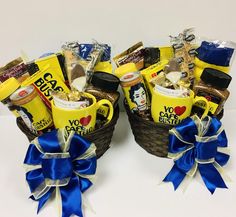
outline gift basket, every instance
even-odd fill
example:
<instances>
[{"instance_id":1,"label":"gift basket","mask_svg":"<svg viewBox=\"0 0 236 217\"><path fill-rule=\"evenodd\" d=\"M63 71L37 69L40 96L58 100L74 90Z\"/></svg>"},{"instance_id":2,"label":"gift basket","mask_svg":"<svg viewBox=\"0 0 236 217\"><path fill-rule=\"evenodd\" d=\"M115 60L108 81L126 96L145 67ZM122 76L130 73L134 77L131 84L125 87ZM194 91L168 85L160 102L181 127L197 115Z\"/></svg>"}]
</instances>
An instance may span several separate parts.
<instances>
[{"instance_id":1,"label":"gift basket","mask_svg":"<svg viewBox=\"0 0 236 217\"><path fill-rule=\"evenodd\" d=\"M190 28L185 30L176 36L170 36L170 45L166 47L144 47L142 42L140 42L113 58L117 67L115 71L115 75L120 78L120 83L125 97L124 104L135 140L139 145L149 153L161 157L168 157L174 161L174 165L162 182L172 182L175 190L179 187L182 182L193 177L199 172L206 187L213 194L216 188L227 188L224 179L223 166L228 162L229 158L228 144L227 137L220 119L223 117L224 105L229 96L229 92L227 89L232 79L229 73L236 47L236 43L216 40L197 39L194 33L194 29Z\"/></svg>"},{"instance_id":2,"label":"gift basket","mask_svg":"<svg viewBox=\"0 0 236 217\"><path fill-rule=\"evenodd\" d=\"M38 202L38 213L49 199L53 199L57 204L59 216L68 217L72 215L83 216L82 207L83 207L82 194L92 186L98 158L102 156L109 148L115 126L119 116L118 102L120 95L117 89L120 83L119 78L112 74L112 67L110 59L111 49L109 45L95 42L90 44L83 44L76 41L63 44L59 53L48 53L30 62L26 62L20 57L0 68L0 99L16 117L17 126L27 137L30 143L25 157L24 164L26 171L26 180L31 192L31 199Z\"/></svg>"},{"instance_id":3,"label":"gift basket","mask_svg":"<svg viewBox=\"0 0 236 217\"><path fill-rule=\"evenodd\" d=\"M113 58L116 64L115 75L120 78L120 82L125 98L124 105L131 127L136 142L149 153L161 157L167 157L169 146L169 131L183 120L196 114L200 117L210 116L215 117L219 120L223 117L224 108L224 104L229 96L229 92L227 89L231 80L229 73L233 59L235 46L234 42L229 42L205 39L195 37L194 29L190 28L185 30L176 36L170 36L170 45L163 47L144 47L141 41Z\"/></svg>"},{"instance_id":4,"label":"gift basket","mask_svg":"<svg viewBox=\"0 0 236 217\"><path fill-rule=\"evenodd\" d=\"M120 95L117 89L119 85L119 79L114 75L112 75L112 67L110 59L111 47L106 44L100 44L96 42L83 44L76 41L63 44L59 53L48 53L35 60L26 62L20 57L10 62L0 69L0 99L16 116L17 125L20 129L27 137L31 141L37 137L54 129L65 128L68 134L72 131L76 132L95 144L97 157L101 157L109 147L115 126L119 116L118 100Z\"/></svg>"}]
</instances>

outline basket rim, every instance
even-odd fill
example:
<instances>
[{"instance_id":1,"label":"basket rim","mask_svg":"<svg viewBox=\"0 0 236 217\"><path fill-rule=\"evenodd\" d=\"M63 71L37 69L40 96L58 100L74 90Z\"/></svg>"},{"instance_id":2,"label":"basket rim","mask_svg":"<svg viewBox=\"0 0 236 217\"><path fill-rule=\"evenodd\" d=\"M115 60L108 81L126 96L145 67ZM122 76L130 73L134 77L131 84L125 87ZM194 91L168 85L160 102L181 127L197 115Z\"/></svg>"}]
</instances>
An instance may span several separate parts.
<instances>
[{"instance_id":1,"label":"basket rim","mask_svg":"<svg viewBox=\"0 0 236 217\"><path fill-rule=\"evenodd\" d=\"M113 125L115 125L119 117L119 106L117 105L114 111L114 114L110 122L107 124L87 134L86 134L82 136L86 138L86 136L93 136L91 135L96 134L112 126ZM19 127L19 124L18 127L25 133L26 133L32 137L37 137L39 136L29 130L27 126L24 123L21 117L17 117L17 122L20 122L21 123Z\"/></svg>"},{"instance_id":2,"label":"basket rim","mask_svg":"<svg viewBox=\"0 0 236 217\"><path fill-rule=\"evenodd\" d=\"M134 113L132 113L128 106L127 100L125 98L123 103L127 113L129 117L130 117L137 120L137 121L141 121L149 125L151 125L157 127L157 126L163 128L168 128L170 129L174 127L173 125L160 123L155 123L155 122L150 120L146 120Z\"/></svg>"}]
</instances>

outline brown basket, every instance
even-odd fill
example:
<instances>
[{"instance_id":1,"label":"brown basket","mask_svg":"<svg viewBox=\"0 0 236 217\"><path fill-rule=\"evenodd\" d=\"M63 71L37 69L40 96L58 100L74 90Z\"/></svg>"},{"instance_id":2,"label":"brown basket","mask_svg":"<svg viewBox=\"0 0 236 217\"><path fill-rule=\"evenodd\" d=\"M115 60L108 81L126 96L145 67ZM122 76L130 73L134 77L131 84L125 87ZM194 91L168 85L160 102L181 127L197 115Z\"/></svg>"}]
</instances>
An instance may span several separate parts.
<instances>
[{"instance_id":1,"label":"brown basket","mask_svg":"<svg viewBox=\"0 0 236 217\"><path fill-rule=\"evenodd\" d=\"M169 140L168 135L169 137L169 130L174 126L170 125L156 123L152 121L145 120L139 116L131 112L127 103L125 99L124 101L124 106L126 110L132 130L133 134L134 134L135 140L139 145L149 153L159 157L167 157L168 151L168 144ZM223 116L224 110L222 110L222 112L217 116L216 117L220 120Z\"/></svg>"},{"instance_id":2,"label":"brown basket","mask_svg":"<svg viewBox=\"0 0 236 217\"><path fill-rule=\"evenodd\" d=\"M114 114L112 120L106 125L98 129L93 131L90 133L86 135L84 135L84 137L95 144L97 148L96 151L97 158L99 158L109 149L111 140L115 126L117 122L119 115L119 107L117 106L114 112ZM29 130L21 118L17 118L16 122L21 131L26 135L29 141L31 141L38 136L31 132Z\"/></svg>"},{"instance_id":3,"label":"brown basket","mask_svg":"<svg viewBox=\"0 0 236 217\"><path fill-rule=\"evenodd\" d=\"M169 125L159 124L155 123L152 121L145 120L137 115L131 112L127 104L126 100L124 100L124 106L126 110L132 130L133 134L134 134L135 140L139 145L149 153L159 157L167 157L168 151L168 139L169 131L173 126Z\"/></svg>"}]
</instances>

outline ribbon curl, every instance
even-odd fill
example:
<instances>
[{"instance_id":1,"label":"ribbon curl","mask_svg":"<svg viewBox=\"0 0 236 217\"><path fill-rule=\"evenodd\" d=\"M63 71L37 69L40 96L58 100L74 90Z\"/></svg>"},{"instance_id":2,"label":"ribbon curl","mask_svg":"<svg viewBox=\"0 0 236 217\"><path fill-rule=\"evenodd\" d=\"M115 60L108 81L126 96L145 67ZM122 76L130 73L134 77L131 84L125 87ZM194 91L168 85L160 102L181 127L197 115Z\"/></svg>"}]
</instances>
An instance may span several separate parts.
<instances>
[{"instance_id":1,"label":"ribbon curl","mask_svg":"<svg viewBox=\"0 0 236 217\"><path fill-rule=\"evenodd\" d=\"M96 156L95 152L96 148L94 144L86 140L79 135L73 132L68 136L64 130L55 130L51 132L44 134L32 141L28 149L24 162L27 170L26 177L31 193L31 199L38 201L38 213L45 204L51 197L54 192L56 192L56 196L61 204L60 212L62 217L69 217L74 214L78 216L83 217L82 208L82 193L88 189L92 184L92 179L96 171Z\"/></svg>"},{"instance_id":2,"label":"ribbon curl","mask_svg":"<svg viewBox=\"0 0 236 217\"><path fill-rule=\"evenodd\" d=\"M221 123L218 119L207 116L202 120L197 116L195 115L184 120L178 125L170 131L169 138L169 150L168 157L174 159L174 165L163 181L166 182L173 182L175 191L186 177L193 177L198 170L204 182L209 191L213 194L216 188L227 188L227 187L221 175L223 166L228 162L229 156L227 146L227 138Z\"/></svg>"}]
</instances>

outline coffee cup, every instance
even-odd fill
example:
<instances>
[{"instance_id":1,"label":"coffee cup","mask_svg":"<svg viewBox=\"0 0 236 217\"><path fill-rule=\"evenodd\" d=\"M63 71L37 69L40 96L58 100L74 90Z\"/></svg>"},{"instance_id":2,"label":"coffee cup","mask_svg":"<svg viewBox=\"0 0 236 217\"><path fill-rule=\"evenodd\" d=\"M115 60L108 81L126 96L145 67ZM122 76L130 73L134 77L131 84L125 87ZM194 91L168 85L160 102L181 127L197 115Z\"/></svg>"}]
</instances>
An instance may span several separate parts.
<instances>
[{"instance_id":1,"label":"coffee cup","mask_svg":"<svg viewBox=\"0 0 236 217\"><path fill-rule=\"evenodd\" d=\"M65 130L69 133L71 132L69 131L74 131L81 135L84 135L94 130L96 122L97 115L97 111L102 107L100 106L107 105L109 108L109 113L107 116L106 120L106 124L110 122L113 116L114 109L110 101L105 99L99 100L98 102L94 96L88 93L85 93L85 96L92 99L92 104L87 107L78 109L67 109L59 107L58 108L55 104L53 100L52 103L52 113L54 124L56 128L65 128Z\"/></svg>"},{"instance_id":2,"label":"coffee cup","mask_svg":"<svg viewBox=\"0 0 236 217\"><path fill-rule=\"evenodd\" d=\"M170 96L166 94L161 93L161 92L154 88L151 105L151 112L154 122L159 123L174 125L178 124L184 119L190 116L191 114L192 107L195 103L200 102L205 104L205 110L203 116L207 116L209 109L209 103L206 98L202 97L194 97L194 93L191 89L188 96L178 97L174 96Z\"/></svg>"}]
</instances>

